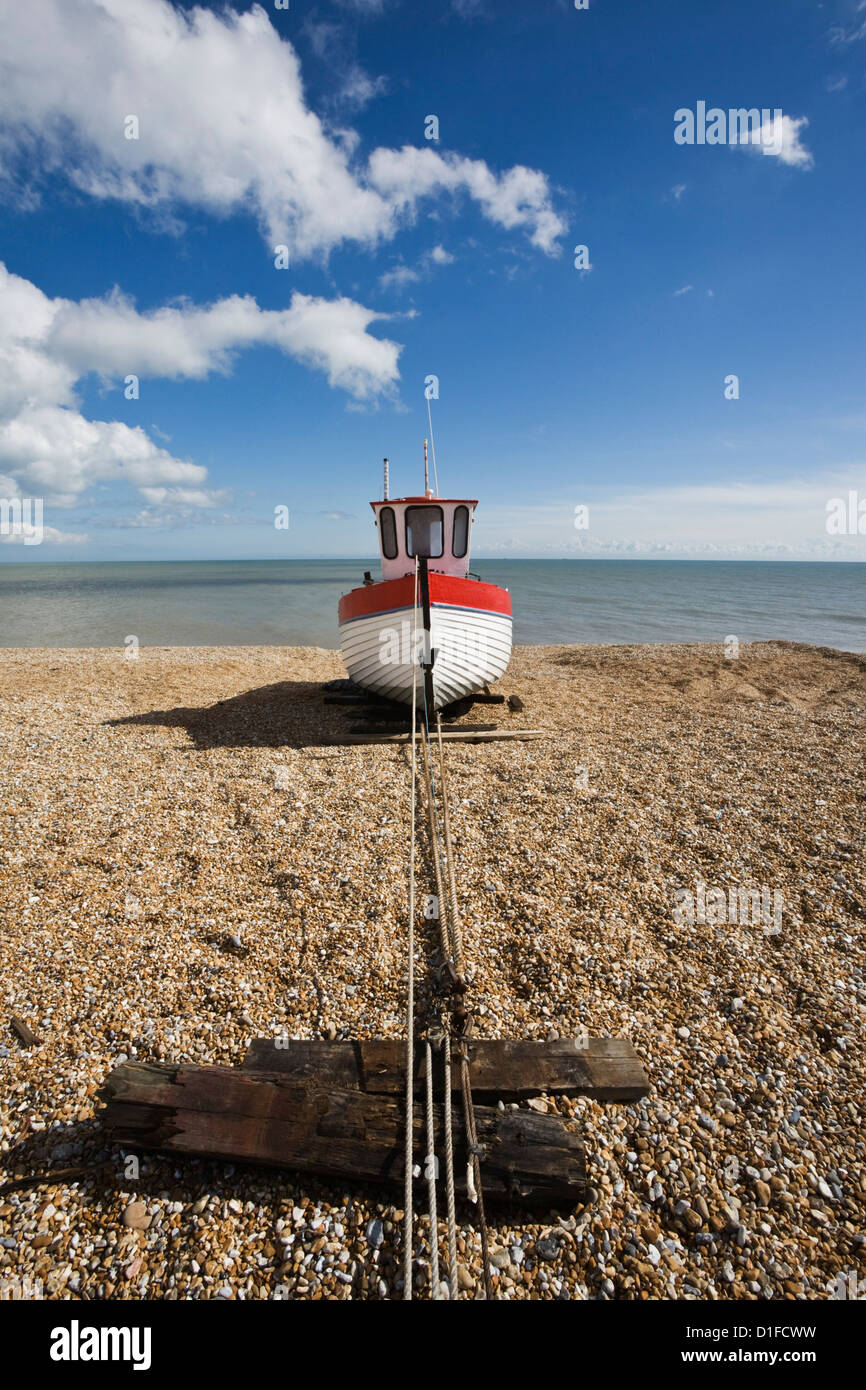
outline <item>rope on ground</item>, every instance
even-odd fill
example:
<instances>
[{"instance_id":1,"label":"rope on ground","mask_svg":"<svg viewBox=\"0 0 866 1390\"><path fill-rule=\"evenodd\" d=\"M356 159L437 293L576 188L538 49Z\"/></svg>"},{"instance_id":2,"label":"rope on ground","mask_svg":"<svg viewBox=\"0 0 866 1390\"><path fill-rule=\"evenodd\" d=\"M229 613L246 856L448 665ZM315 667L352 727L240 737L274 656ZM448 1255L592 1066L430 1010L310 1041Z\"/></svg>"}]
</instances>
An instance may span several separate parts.
<instances>
[{"instance_id":1,"label":"rope on ground","mask_svg":"<svg viewBox=\"0 0 866 1390\"><path fill-rule=\"evenodd\" d=\"M456 890L456 882L453 851L451 839L448 795L442 734L441 718L437 710L436 721L440 761L440 781L442 804L446 862L448 870L449 908L449 917L451 928L452 948L455 967L458 975L463 977L465 973L465 963Z\"/></svg>"},{"instance_id":2,"label":"rope on ground","mask_svg":"<svg viewBox=\"0 0 866 1390\"><path fill-rule=\"evenodd\" d=\"M431 1280L431 1298L438 1301L441 1297L439 1273L438 1228L436 1182L437 1161L435 1151L434 1113L433 1102L433 1065L431 1044L427 1040L425 1047L426 1117L427 1150L426 1155L426 1173L428 1189L429 1229Z\"/></svg>"},{"instance_id":3,"label":"rope on ground","mask_svg":"<svg viewBox=\"0 0 866 1390\"><path fill-rule=\"evenodd\" d=\"M478 1142L468 1060L469 1016L462 997L465 990L465 962L457 896L441 719L439 712L428 709L426 681L424 689L424 726L421 732L424 773L437 894L439 930L443 968L448 967L455 999L452 1008L457 1038L465 1134L468 1154L467 1185L470 1198L476 1205L482 1248L484 1297L491 1301L494 1297L490 1267L489 1237L484 1206L480 1159L483 1152ZM406 1219L404 1297L411 1300L412 1234L412 1137L414 1062L412 1033L414 1028L413 987L415 820L416 752L416 683L413 671L412 706L412 839L410 889L410 973L409 1036L407 1044L405 1221ZM447 1024L445 1028L445 1096L444 1111L449 1271L449 1296L459 1298L453 1161L451 1043ZM432 1298L442 1298L439 1276L438 1225L436 1207L436 1174L431 1043L426 1041L427 1158ZM430 740L430 715L435 712L439 751L443 833L440 832L434 794ZM417 652L419 566L416 558L415 575L414 648Z\"/></svg>"},{"instance_id":4,"label":"rope on ground","mask_svg":"<svg viewBox=\"0 0 866 1390\"><path fill-rule=\"evenodd\" d=\"M412 1300L413 1192L414 1054L414 942L416 829L415 825L417 760L416 755L416 692L415 673L412 669L412 728L409 895L407 1033L405 1125L404 1183L404 1300ZM418 563L416 558L415 571L414 612L414 639L417 645L418 601Z\"/></svg>"},{"instance_id":5,"label":"rope on ground","mask_svg":"<svg viewBox=\"0 0 866 1390\"><path fill-rule=\"evenodd\" d=\"M478 1143L470 1079L467 1045L465 1034L469 1016L461 999L455 1008L455 1016L463 1030L460 1040L460 1067L465 1129L468 1153L467 1187L477 1209L482 1248L483 1278L486 1298L491 1301L494 1297L490 1270L489 1241L484 1205L480 1158L482 1152ZM465 962L456 887L456 870L450 828L449 800L440 715L437 711L436 720L440 761L440 773L439 777L444 835L445 856L449 894L449 920L451 925L452 947L456 972L462 981L465 974Z\"/></svg>"},{"instance_id":6,"label":"rope on ground","mask_svg":"<svg viewBox=\"0 0 866 1390\"><path fill-rule=\"evenodd\" d=\"M445 896L440 855L440 839L433 790L429 741L425 735L422 739L423 762L433 861L437 899L437 915L440 937L440 949L444 963L451 959L450 934L448 919L448 903Z\"/></svg>"},{"instance_id":7,"label":"rope on ground","mask_svg":"<svg viewBox=\"0 0 866 1390\"><path fill-rule=\"evenodd\" d=\"M471 1192L473 1188L477 1209L482 1248L482 1268L485 1292L485 1297L490 1301L494 1297L490 1272L489 1239L484 1206L479 1157L481 1152L477 1138L469 1072L469 1065L464 1046L460 1059L461 1081L465 1131L469 1156L468 1162L467 1185Z\"/></svg>"},{"instance_id":8,"label":"rope on ground","mask_svg":"<svg viewBox=\"0 0 866 1390\"><path fill-rule=\"evenodd\" d=\"M457 1238L453 1146L452 1111L452 1073L450 1035L446 1027L444 1038L444 1070L445 1080L444 1103L444 1140L448 1243L449 1289L451 1300L459 1299L459 1289L457 1263Z\"/></svg>"}]
</instances>

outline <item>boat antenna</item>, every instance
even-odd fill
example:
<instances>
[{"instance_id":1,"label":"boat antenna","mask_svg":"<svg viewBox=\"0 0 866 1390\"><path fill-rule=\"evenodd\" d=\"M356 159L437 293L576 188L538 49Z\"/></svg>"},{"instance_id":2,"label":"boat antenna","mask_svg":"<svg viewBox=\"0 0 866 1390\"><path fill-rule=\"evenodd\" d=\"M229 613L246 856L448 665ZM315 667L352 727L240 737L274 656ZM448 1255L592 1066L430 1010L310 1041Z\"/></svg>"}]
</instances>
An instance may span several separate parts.
<instances>
[{"instance_id":1,"label":"boat antenna","mask_svg":"<svg viewBox=\"0 0 866 1390\"><path fill-rule=\"evenodd\" d=\"M424 479L425 497L433 496L429 487L428 452L428 442L425 437L424 444Z\"/></svg>"},{"instance_id":2,"label":"boat antenna","mask_svg":"<svg viewBox=\"0 0 866 1390\"><path fill-rule=\"evenodd\" d=\"M435 453L435 443L433 433L431 408L430 403L430 399L428 396L427 403L428 419L434 478L435 494L439 496L439 489ZM426 455L426 440L425 442L425 457Z\"/></svg>"},{"instance_id":3,"label":"boat antenna","mask_svg":"<svg viewBox=\"0 0 866 1390\"><path fill-rule=\"evenodd\" d=\"M383 499L388 501L389 497L389 461L387 457L383 459L384 467L384 476Z\"/></svg>"}]
</instances>

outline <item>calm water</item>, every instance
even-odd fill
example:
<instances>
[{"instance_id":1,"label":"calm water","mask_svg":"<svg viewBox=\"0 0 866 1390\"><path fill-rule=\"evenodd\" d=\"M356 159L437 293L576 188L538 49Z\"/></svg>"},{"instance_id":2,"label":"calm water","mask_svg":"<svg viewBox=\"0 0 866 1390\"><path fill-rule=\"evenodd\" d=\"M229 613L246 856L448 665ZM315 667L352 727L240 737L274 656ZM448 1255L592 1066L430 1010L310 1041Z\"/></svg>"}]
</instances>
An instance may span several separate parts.
<instances>
[{"instance_id":1,"label":"calm water","mask_svg":"<svg viewBox=\"0 0 866 1390\"><path fill-rule=\"evenodd\" d=\"M866 564L562 560L475 561L482 578L510 589L515 612L515 640L521 644L717 641L732 633L742 641L785 639L866 652ZM122 647L125 636L135 634L142 645L232 645L259 644L337 646L336 605L341 594L360 583L365 567L378 572L373 560L156 562L61 564L0 562L0 646Z\"/></svg>"}]
</instances>

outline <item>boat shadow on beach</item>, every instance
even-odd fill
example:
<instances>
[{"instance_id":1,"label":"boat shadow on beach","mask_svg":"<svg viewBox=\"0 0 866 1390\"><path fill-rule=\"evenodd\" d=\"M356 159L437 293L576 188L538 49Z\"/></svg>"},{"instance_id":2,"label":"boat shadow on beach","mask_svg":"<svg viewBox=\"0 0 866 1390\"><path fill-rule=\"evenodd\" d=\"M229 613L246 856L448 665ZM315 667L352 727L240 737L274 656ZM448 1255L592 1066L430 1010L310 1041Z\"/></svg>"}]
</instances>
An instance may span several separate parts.
<instances>
[{"instance_id":1,"label":"boat shadow on beach","mask_svg":"<svg viewBox=\"0 0 866 1390\"><path fill-rule=\"evenodd\" d=\"M172 727L185 730L195 748L208 749L223 747L306 747L339 744L342 735L347 734L360 711L343 706L326 704L325 697L333 692L333 683L287 680L249 690L209 706L177 707L167 710L155 710L105 721L108 726Z\"/></svg>"}]
</instances>

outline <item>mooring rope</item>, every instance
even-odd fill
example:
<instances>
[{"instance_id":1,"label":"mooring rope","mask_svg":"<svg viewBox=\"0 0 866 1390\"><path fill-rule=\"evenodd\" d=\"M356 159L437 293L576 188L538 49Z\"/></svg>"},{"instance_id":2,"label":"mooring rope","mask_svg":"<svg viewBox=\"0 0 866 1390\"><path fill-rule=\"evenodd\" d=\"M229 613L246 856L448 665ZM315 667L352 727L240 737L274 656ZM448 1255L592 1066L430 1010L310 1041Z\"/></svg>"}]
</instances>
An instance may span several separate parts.
<instances>
[{"instance_id":1,"label":"mooring rope","mask_svg":"<svg viewBox=\"0 0 866 1390\"><path fill-rule=\"evenodd\" d=\"M448 903L445 892L442 874L440 835L433 791L429 742L425 736L422 740L423 761L430 833L436 891L437 915L443 964L452 958L451 933L448 917Z\"/></svg>"},{"instance_id":2,"label":"mooring rope","mask_svg":"<svg viewBox=\"0 0 866 1390\"><path fill-rule=\"evenodd\" d=\"M448 795L442 734L441 718L437 710L436 719L440 764L440 780L444 831L446 864L448 869L449 909L449 917L451 932L451 943L455 967L458 975L463 977L465 970L465 963L457 897L453 850L451 839Z\"/></svg>"},{"instance_id":3,"label":"mooring rope","mask_svg":"<svg viewBox=\"0 0 866 1390\"><path fill-rule=\"evenodd\" d=\"M404 1177L404 1300L412 1300L413 1205L414 1050L414 939L416 827L415 822L417 765L416 742L416 685L414 662L411 673L412 681L411 798L408 945L408 977L405 1136ZM418 590L418 562L416 558L414 596L414 641L417 648Z\"/></svg>"},{"instance_id":4,"label":"mooring rope","mask_svg":"<svg viewBox=\"0 0 866 1390\"><path fill-rule=\"evenodd\" d=\"M486 1298L493 1299L489 1252L489 1239L484 1204L480 1160L482 1151L477 1140L466 1039L464 1034L460 1039L460 1068L466 1138L468 1151L467 1186L476 1203L482 1247L483 1278ZM451 836L448 789L440 715L437 710L436 719L440 764L440 790L445 844L444 848L449 890L449 919L451 930L451 942L456 972L461 981L465 978L465 961L456 886L456 870ZM464 1029L467 1021L466 1009L460 1002Z\"/></svg>"},{"instance_id":5,"label":"mooring rope","mask_svg":"<svg viewBox=\"0 0 866 1390\"><path fill-rule=\"evenodd\" d=\"M464 1124L467 1148L467 1189L477 1211L481 1239L484 1294L488 1300L494 1299L490 1265L489 1236L485 1214L480 1159L484 1154L478 1142L468 1056L469 1016L462 998L465 991L465 961L458 903L441 720L439 712L428 708L425 679L422 742L423 765L437 894L439 933L444 972L447 968L457 1001L452 1008L457 1037ZM415 561L414 638L412 704L412 838L410 880L410 951L406 1105L404 1298L411 1299L412 1245L412 1146L414 1082L414 1003L415 795L417 768L417 690L414 655L417 651L419 564ZM445 1089L443 1117L446 1158L446 1194L448 1227L449 1297L459 1299L454 1171L450 1019L444 1031ZM425 1044L427 1143L426 1158L430 1228L431 1286L433 1299L440 1298L435 1142L431 1042ZM442 832L435 802L431 741L431 718L435 714L437 732L442 810Z\"/></svg>"},{"instance_id":6,"label":"mooring rope","mask_svg":"<svg viewBox=\"0 0 866 1390\"><path fill-rule=\"evenodd\" d=\"M429 1039L425 1045L426 1103L426 1132L427 1136L426 1171L428 1190L429 1228L431 1279L431 1298L438 1301L441 1297L439 1281L438 1227L436 1184L436 1175L437 1161L435 1151L432 1048Z\"/></svg>"},{"instance_id":7,"label":"mooring rope","mask_svg":"<svg viewBox=\"0 0 866 1390\"><path fill-rule=\"evenodd\" d=\"M461 1079L465 1131L469 1156L468 1160L467 1185L470 1191L474 1190L482 1248L482 1267L485 1295L488 1300L493 1300L493 1291L490 1271L489 1236L486 1222L480 1164L481 1149L478 1143L469 1072L469 1065L464 1046L460 1059Z\"/></svg>"},{"instance_id":8,"label":"mooring rope","mask_svg":"<svg viewBox=\"0 0 866 1390\"><path fill-rule=\"evenodd\" d=\"M445 1169L447 1216L448 1241L449 1285L450 1298L455 1301L459 1296L459 1288L457 1264L457 1241L452 1122L452 1099L451 1094L452 1082L450 1034L446 1026L443 1045L445 1085L444 1098L444 1123Z\"/></svg>"}]
</instances>

